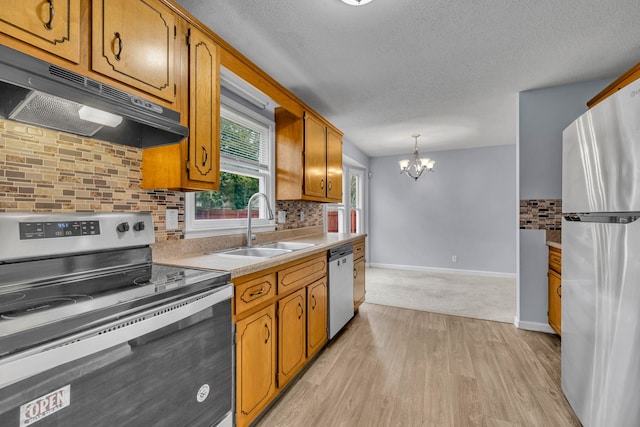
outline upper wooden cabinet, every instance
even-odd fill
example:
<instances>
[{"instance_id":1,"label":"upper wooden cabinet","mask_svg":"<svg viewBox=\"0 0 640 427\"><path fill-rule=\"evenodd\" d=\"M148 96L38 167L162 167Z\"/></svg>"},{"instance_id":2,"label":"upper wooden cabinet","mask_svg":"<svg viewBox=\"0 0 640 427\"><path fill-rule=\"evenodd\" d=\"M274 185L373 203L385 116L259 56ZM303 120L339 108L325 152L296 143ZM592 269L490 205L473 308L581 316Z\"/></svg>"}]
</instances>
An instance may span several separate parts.
<instances>
[{"instance_id":1,"label":"upper wooden cabinet","mask_svg":"<svg viewBox=\"0 0 640 427\"><path fill-rule=\"evenodd\" d=\"M219 92L220 48L203 33L194 28L189 28L182 39L187 47L188 80L185 84L188 88L188 119L190 136L180 144L150 148L143 151L143 176L142 187L146 189L162 188L183 191L214 190L219 188L219 125L220 107Z\"/></svg>"},{"instance_id":2,"label":"upper wooden cabinet","mask_svg":"<svg viewBox=\"0 0 640 427\"><path fill-rule=\"evenodd\" d=\"M81 11L80 0L5 0L0 8L0 31L23 42L27 43L75 63L80 63L80 19Z\"/></svg>"},{"instance_id":3,"label":"upper wooden cabinet","mask_svg":"<svg viewBox=\"0 0 640 427\"><path fill-rule=\"evenodd\" d=\"M602 101L615 93L619 90L640 78L640 63L638 63L628 70L617 79L608 86L587 102L588 108L592 108L596 105Z\"/></svg>"},{"instance_id":4,"label":"upper wooden cabinet","mask_svg":"<svg viewBox=\"0 0 640 427\"><path fill-rule=\"evenodd\" d=\"M299 117L282 108L277 108L275 112L276 124L276 200L308 200L324 202L342 202L342 134L328 126L319 118L306 112L303 117Z\"/></svg>"},{"instance_id":5,"label":"upper wooden cabinet","mask_svg":"<svg viewBox=\"0 0 640 427\"><path fill-rule=\"evenodd\" d=\"M95 71L168 101L176 100L176 38L177 34L176 17L172 11L159 0L92 0L92 50L91 69Z\"/></svg>"}]
</instances>

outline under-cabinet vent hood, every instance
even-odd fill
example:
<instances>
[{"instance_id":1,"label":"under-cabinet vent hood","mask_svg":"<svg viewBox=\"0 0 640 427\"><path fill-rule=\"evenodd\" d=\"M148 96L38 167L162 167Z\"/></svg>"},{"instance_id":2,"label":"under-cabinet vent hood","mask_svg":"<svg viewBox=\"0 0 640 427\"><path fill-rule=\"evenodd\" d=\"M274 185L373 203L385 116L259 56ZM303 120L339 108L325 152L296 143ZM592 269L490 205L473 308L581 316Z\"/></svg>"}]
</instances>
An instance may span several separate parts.
<instances>
[{"instance_id":1,"label":"under-cabinet vent hood","mask_svg":"<svg viewBox=\"0 0 640 427\"><path fill-rule=\"evenodd\" d=\"M141 148L177 143L189 135L188 128L181 125L179 113L73 72L22 53L4 46L0 45L0 118L8 119L88 137Z\"/></svg>"}]
</instances>

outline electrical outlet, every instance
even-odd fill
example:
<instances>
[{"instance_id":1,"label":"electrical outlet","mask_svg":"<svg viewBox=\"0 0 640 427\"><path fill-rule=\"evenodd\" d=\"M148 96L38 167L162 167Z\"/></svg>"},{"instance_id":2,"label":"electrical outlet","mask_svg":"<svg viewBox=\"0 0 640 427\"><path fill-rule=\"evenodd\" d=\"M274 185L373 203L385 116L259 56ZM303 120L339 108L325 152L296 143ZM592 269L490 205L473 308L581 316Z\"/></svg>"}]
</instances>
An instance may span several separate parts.
<instances>
[{"instance_id":1,"label":"electrical outlet","mask_svg":"<svg viewBox=\"0 0 640 427\"><path fill-rule=\"evenodd\" d=\"M304 222L304 211L300 211L299 215L300 219L300 222Z\"/></svg>"},{"instance_id":2,"label":"electrical outlet","mask_svg":"<svg viewBox=\"0 0 640 427\"><path fill-rule=\"evenodd\" d=\"M457 255L452 255L452 261L453 263L457 263Z\"/></svg>"},{"instance_id":3,"label":"electrical outlet","mask_svg":"<svg viewBox=\"0 0 640 427\"><path fill-rule=\"evenodd\" d=\"M286 211L277 211L277 222L280 224L286 223Z\"/></svg>"},{"instance_id":4,"label":"electrical outlet","mask_svg":"<svg viewBox=\"0 0 640 427\"><path fill-rule=\"evenodd\" d=\"M178 209L166 209L166 217L165 226L166 230L171 230L178 229Z\"/></svg>"}]
</instances>

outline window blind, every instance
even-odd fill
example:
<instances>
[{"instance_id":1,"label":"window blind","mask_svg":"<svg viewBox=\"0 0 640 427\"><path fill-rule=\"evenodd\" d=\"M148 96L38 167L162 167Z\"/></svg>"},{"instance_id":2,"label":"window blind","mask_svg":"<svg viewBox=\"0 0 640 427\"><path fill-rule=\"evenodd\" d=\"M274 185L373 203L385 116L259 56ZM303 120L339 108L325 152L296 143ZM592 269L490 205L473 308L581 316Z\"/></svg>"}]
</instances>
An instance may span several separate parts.
<instances>
[{"instance_id":1,"label":"window blind","mask_svg":"<svg viewBox=\"0 0 640 427\"><path fill-rule=\"evenodd\" d=\"M268 170L269 166L268 136L269 128L258 123L250 120L235 111L225 108L221 108L220 129L220 150L221 160L226 163L263 170Z\"/></svg>"}]
</instances>

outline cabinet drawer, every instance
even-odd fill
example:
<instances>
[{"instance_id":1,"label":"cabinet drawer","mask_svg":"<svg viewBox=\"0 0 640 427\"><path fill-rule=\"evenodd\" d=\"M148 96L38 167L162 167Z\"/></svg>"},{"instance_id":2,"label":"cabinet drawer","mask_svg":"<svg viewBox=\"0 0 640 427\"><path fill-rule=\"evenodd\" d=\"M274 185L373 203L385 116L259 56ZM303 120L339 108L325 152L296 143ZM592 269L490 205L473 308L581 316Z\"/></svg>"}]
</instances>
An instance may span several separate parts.
<instances>
[{"instance_id":1,"label":"cabinet drawer","mask_svg":"<svg viewBox=\"0 0 640 427\"><path fill-rule=\"evenodd\" d=\"M278 287L277 292L280 294L305 286L325 276L327 271L327 257L325 252L315 257L291 266L278 272Z\"/></svg>"},{"instance_id":2,"label":"cabinet drawer","mask_svg":"<svg viewBox=\"0 0 640 427\"><path fill-rule=\"evenodd\" d=\"M276 295L276 273L271 273L248 281L235 285L235 314L238 315L270 299Z\"/></svg>"},{"instance_id":3,"label":"cabinet drawer","mask_svg":"<svg viewBox=\"0 0 640 427\"><path fill-rule=\"evenodd\" d=\"M561 251L555 248L551 247L549 247L549 267L559 273L561 273L561 267L562 261L561 263L562 258Z\"/></svg>"},{"instance_id":4,"label":"cabinet drawer","mask_svg":"<svg viewBox=\"0 0 640 427\"><path fill-rule=\"evenodd\" d=\"M354 259L355 260L360 259L358 258L364 257L365 253L365 242L363 239L362 241L358 241L353 243Z\"/></svg>"}]
</instances>

